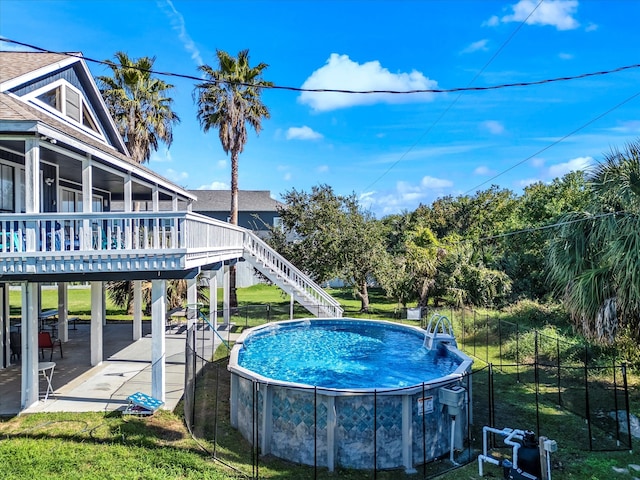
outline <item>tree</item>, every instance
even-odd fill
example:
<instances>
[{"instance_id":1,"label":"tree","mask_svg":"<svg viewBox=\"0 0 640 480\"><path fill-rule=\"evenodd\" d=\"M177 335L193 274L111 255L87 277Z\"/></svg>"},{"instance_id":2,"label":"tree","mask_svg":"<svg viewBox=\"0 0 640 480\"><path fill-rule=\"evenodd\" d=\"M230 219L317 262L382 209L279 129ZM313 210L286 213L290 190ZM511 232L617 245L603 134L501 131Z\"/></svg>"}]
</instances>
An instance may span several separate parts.
<instances>
[{"instance_id":1,"label":"tree","mask_svg":"<svg viewBox=\"0 0 640 480\"><path fill-rule=\"evenodd\" d=\"M283 199L285 206L279 209L283 230L272 229L270 243L282 254L311 276L317 283L323 283L335 278L340 278L353 287L355 295L361 302L361 311L369 311L368 283L374 278L378 265L385 254L382 228L370 213L361 210L355 195L343 196L336 195L331 187L323 185L313 187L310 193L293 189L285 193Z\"/></svg>"},{"instance_id":2,"label":"tree","mask_svg":"<svg viewBox=\"0 0 640 480\"><path fill-rule=\"evenodd\" d=\"M589 175L588 184L592 195L591 204L586 211L567 214L561 218L562 224L551 243L548 253L549 274L575 324L586 335L607 343L613 343L619 330L628 330L636 340L640 339L640 143L636 141L626 146L625 151L614 150L605 155L604 161L598 164Z\"/></svg>"},{"instance_id":3,"label":"tree","mask_svg":"<svg viewBox=\"0 0 640 480\"><path fill-rule=\"evenodd\" d=\"M268 109L262 102L260 96L263 88L274 84L261 78L262 73L268 66L265 62L252 67L249 63L249 50L241 50L236 58L221 50L217 50L218 70L214 69L208 65L203 65L198 68L205 75L205 81L196 85L194 94L198 108L197 117L205 133L212 128L218 128L221 145L226 154L231 153L231 190L230 223L238 225L238 157L247 141L247 124L253 128L257 135L260 131L262 119L271 117ZM231 307L237 307L237 298L235 288L235 266L231 266L230 273Z\"/></svg>"},{"instance_id":4,"label":"tree","mask_svg":"<svg viewBox=\"0 0 640 480\"><path fill-rule=\"evenodd\" d=\"M148 162L152 152L157 150L161 141L169 147L173 139L173 125L179 123L179 117L172 109L173 99L167 96L173 88L172 85L152 76L151 72L156 57L143 57L131 60L125 52L116 52L115 57L117 62L107 61L114 77L103 76L97 77L100 87L100 91L132 158L139 163Z\"/></svg>"}]
</instances>

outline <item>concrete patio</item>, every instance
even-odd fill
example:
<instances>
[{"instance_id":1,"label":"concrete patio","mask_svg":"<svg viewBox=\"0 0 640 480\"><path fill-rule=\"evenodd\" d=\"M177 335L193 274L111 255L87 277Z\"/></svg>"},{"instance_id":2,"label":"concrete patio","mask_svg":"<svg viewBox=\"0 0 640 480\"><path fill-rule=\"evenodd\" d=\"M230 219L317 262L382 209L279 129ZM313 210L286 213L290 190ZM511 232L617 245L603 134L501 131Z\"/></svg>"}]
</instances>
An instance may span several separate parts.
<instances>
[{"instance_id":1,"label":"concrete patio","mask_svg":"<svg viewBox=\"0 0 640 480\"><path fill-rule=\"evenodd\" d=\"M75 330L70 326L68 342L62 344L63 359L58 348L54 350L52 361L56 363L52 380L54 392L47 400L42 399L47 387L45 378L40 373L39 386L41 400L21 413L72 411L76 412L124 410L128 403L127 397L136 392L151 394L151 322L143 322L143 337L136 341L132 341L132 323L119 321L107 323L104 327L103 338L103 362L95 367L90 367L90 328L88 324L78 323ZM166 384L166 395L164 409L173 411L182 397L184 386L186 324L177 323L166 329ZM16 416L20 411L21 368L19 363L0 370L0 416ZM209 329L199 329L197 335L198 346L204 346L208 357L222 341ZM218 332L226 340L234 340L234 335L225 331ZM44 359L40 356L41 363L49 361L50 352L45 350Z\"/></svg>"}]
</instances>

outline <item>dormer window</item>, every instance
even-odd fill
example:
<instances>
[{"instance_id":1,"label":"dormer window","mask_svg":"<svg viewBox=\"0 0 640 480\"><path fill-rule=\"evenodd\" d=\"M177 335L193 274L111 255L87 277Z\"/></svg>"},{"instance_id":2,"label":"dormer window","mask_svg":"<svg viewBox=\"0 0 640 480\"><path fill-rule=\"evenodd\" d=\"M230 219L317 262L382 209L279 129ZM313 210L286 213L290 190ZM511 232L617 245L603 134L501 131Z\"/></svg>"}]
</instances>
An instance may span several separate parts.
<instances>
[{"instance_id":1,"label":"dormer window","mask_svg":"<svg viewBox=\"0 0 640 480\"><path fill-rule=\"evenodd\" d=\"M101 133L98 127L98 123L92 113L84 97L80 91L69 83L63 80L59 80L52 84L37 90L31 96L34 103L57 115L62 115L72 122L101 136Z\"/></svg>"}]
</instances>

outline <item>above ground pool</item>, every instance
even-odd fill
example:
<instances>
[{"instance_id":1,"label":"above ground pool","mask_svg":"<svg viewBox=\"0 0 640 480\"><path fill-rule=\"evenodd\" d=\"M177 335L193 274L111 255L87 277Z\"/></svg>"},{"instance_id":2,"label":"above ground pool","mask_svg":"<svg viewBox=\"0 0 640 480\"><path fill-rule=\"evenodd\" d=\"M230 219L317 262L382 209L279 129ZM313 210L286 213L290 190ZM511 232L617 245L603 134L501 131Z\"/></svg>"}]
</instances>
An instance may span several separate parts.
<instances>
[{"instance_id":1,"label":"above ground pool","mask_svg":"<svg viewBox=\"0 0 640 480\"><path fill-rule=\"evenodd\" d=\"M268 324L245 331L233 347L229 364L231 375L231 423L253 444L258 443L261 452L303 464L325 466L333 471L336 466L363 469L403 467L412 472L415 466L447 454L453 447L461 448L466 432L470 385L471 359L458 350L448 320L444 324L441 320L427 330L391 322L348 319L308 319Z\"/></svg>"}]
</instances>

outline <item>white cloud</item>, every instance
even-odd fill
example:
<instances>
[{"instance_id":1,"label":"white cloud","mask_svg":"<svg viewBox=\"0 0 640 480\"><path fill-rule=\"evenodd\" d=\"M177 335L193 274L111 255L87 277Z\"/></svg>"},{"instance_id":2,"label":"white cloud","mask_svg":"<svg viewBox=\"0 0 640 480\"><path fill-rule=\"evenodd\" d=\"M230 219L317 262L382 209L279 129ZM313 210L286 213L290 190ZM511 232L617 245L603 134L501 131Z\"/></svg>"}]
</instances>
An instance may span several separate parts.
<instances>
[{"instance_id":1,"label":"white cloud","mask_svg":"<svg viewBox=\"0 0 640 480\"><path fill-rule=\"evenodd\" d=\"M640 133L640 120L630 120L632 121L621 122L618 126L611 129L612 131L624 133Z\"/></svg>"},{"instance_id":2,"label":"white cloud","mask_svg":"<svg viewBox=\"0 0 640 480\"><path fill-rule=\"evenodd\" d=\"M8 38L0 35L0 51L14 51L21 52L25 51L26 52L35 51L34 49L13 43L4 40L2 40Z\"/></svg>"},{"instance_id":3,"label":"white cloud","mask_svg":"<svg viewBox=\"0 0 640 480\"><path fill-rule=\"evenodd\" d=\"M544 166L545 162L546 161L542 158L536 157L530 161L531 165L537 168Z\"/></svg>"},{"instance_id":4,"label":"white cloud","mask_svg":"<svg viewBox=\"0 0 640 480\"><path fill-rule=\"evenodd\" d=\"M487 45L489 41L488 39L483 39L472 43L460 52L464 54L472 53L478 51L485 51L489 50Z\"/></svg>"},{"instance_id":5,"label":"white cloud","mask_svg":"<svg viewBox=\"0 0 640 480\"><path fill-rule=\"evenodd\" d=\"M292 127L287 130L286 135L287 140L295 139L300 140L315 140L323 138L323 135L313 130L307 126L300 127Z\"/></svg>"},{"instance_id":6,"label":"white cloud","mask_svg":"<svg viewBox=\"0 0 640 480\"><path fill-rule=\"evenodd\" d=\"M371 191L360 194L359 201L363 207L376 213L376 215L385 215L398 212L404 210L414 210L420 203L427 204L436 199L437 197L449 192L453 184L450 180L426 176L417 184L405 181L398 181L395 186L394 190L381 192Z\"/></svg>"},{"instance_id":7,"label":"white cloud","mask_svg":"<svg viewBox=\"0 0 640 480\"><path fill-rule=\"evenodd\" d=\"M213 181L209 184L206 184L201 186L196 189L200 190L230 190L230 187L227 183L218 181Z\"/></svg>"},{"instance_id":8,"label":"white cloud","mask_svg":"<svg viewBox=\"0 0 640 480\"><path fill-rule=\"evenodd\" d=\"M171 180L175 183L179 183L187 179L189 175L186 171L179 172L175 170L171 169L167 169L165 172L165 177L170 180Z\"/></svg>"},{"instance_id":9,"label":"white cloud","mask_svg":"<svg viewBox=\"0 0 640 480\"><path fill-rule=\"evenodd\" d=\"M216 167L219 169L224 169L227 167L227 163L228 164L226 159L221 159L216 162Z\"/></svg>"},{"instance_id":10,"label":"white cloud","mask_svg":"<svg viewBox=\"0 0 640 480\"><path fill-rule=\"evenodd\" d=\"M483 122L482 121L481 127L482 125L482 128L488 131L492 134L497 135L504 133L504 127L502 123L498 121L492 120L488 120Z\"/></svg>"},{"instance_id":11,"label":"white cloud","mask_svg":"<svg viewBox=\"0 0 640 480\"><path fill-rule=\"evenodd\" d=\"M585 29L586 32L596 31L598 29L598 25L593 23L589 23Z\"/></svg>"},{"instance_id":12,"label":"white cloud","mask_svg":"<svg viewBox=\"0 0 640 480\"><path fill-rule=\"evenodd\" d=\"M317 173L325 173L329 171L329 166L327 165L320 165L316 170Z\"/></svg>"},{"instance_id":13,"label":"white cloud","mask_svg":"<svg viewBox=\"0 0 640 480\"><path fill-rule=\"evenodd\" d=\"M563 60L570 60L574 58L574 55L572 54L562 52L558 54L558 57Z\"/></svg>"},{"instance_id":14,"label":"white cloud","mask_svg":"<svg viewBox=\"0 0 640 480\"><path fill-rule=\"evenodd\" d=\"M548 175L552 178L559 178L572 171L585 170L593 164L593 158L589 156L585 157L580 157L570 160L567 162L557 164L549 166L548 171Z\"/></svg>"},{"instance_id":15,"label":"white cloud","mask_svg":"<svg viewBox=\"0 0 640 480\"><path fill-rule=\"evenodd\" d=\"M510 6L512 13L504 16L499 20L503 23L514 22L524 22L529 25L553 26L558 30L570 30L578 28L580 24L574 17L577 10L578 4L578 0L547 0L539 4L538 0L521 0L517 3ZM497 17L493 17L485 24L495 26L497 21Z\"/></svg>"},{"instance_id":16,"label":"white cloud","mask_svg":"<svg viewBox=\"0 0 640 480\"><path fill-rule=\"evenodd\" d=\"M384 90L402 91L432 89L437 88L437 82L426 77L420 72L414 70L409 73L392 73L381 65L379 61L373 61L362 64L353 61L346 55L332 53L324 66L316 70L303 83L302 88L309 89L339 89L359 91ZM359 105L370 105L380 103L397 103L424 102L433 100L433 94L427 93L406 94L402 95L381 93L375 94L352 94L332 92L302 92L297 102L308 105L315 111L327 111Z\"/></svg>"},{"instance_id":17,"label":"white cloud","mask_svg":"<svg viewBox=\"0 0 640 480\"><path fill-rule=\"evenodd\" d=\"M182 42L183 46L191 55L191 59L199 66L204 64L199 51L197 47L187 31L183 15L175 8L171 0L159 0L157 3L167 16L172 24L172 28L178 33L178 39Z\"/></svg>"},{"instance_id":18,"label":"white cloud","mask_svg":"<svg viewBox=\"0 0 640 480\"><path fill-rule=\"evenodd\" d=\"M474 175L479 175L483 176L490 175L494 173L495 172L488 167L483 165L477 167L474 171Z\"/></svg>"},{"instance_id":19,"label":"white cloud","mask_svg":"<svg viewBox=\"0 0 640 480\"><path fill-rule=\"evenodd\" d=\"M441 189L453 186L453 184L451 181L444 179L440 179L428 176L426 176L421 179L420 185L422 188L429 189Z\"/></svg>"},{"instance_id":20,"label":"white cloud","mask_svg":"<svg viewBox=\"0 0 640 480\"><path fill-rule=\"evenodd\" d=\"M283 177L283 180L288 181L290 181L292 178L292 174L290 172L286 172Z\"/></svg>"},{"instance_id":21,"label":"white cloud","mask_svg":"<svg viewBox=\"0 0 640 480\"><path fill-rule=\"evenodd\" d=\"M500 19L498 16L494 15L493 15L486 21L482 23L482 26L489 26L491 27L496 26L500 24Z\"/></svg>"},{"instance_id":22,"label":"white cloud","mask_svg":"<svg viewBox=\"0 0 640 480\"><path fill-rule=\"evenodd\" d=\"M524 188L528 186L539 182L540 180L536 178L529 178L525 179L522 179L517 182L517 185L522 188Z\"/></svg>"},{"instance_id":23,"label":"white cloud","mask_svg":"<svg viewBox=\"0 0 640 480\"><path fill-rule=\"evenodd\" d=\"M164 149L164 151L160 152L156 151L152 152L150 159L150 162L159 163L170 163L173 161L172 158L170 151L168 149Z\"/></svg>"}]
</instances>

